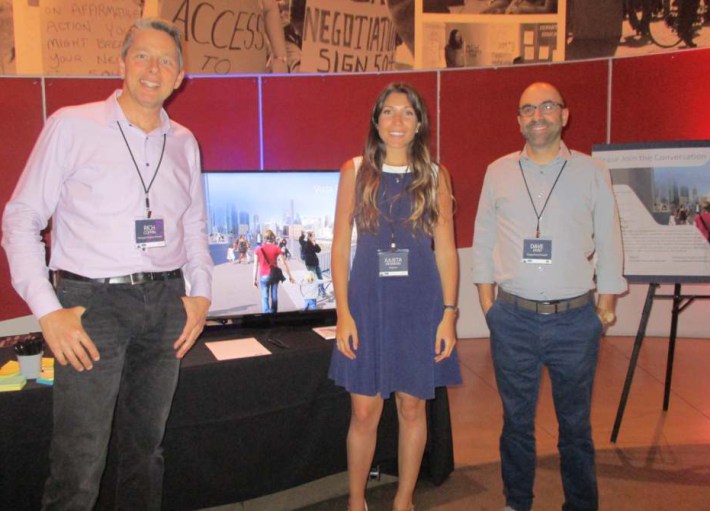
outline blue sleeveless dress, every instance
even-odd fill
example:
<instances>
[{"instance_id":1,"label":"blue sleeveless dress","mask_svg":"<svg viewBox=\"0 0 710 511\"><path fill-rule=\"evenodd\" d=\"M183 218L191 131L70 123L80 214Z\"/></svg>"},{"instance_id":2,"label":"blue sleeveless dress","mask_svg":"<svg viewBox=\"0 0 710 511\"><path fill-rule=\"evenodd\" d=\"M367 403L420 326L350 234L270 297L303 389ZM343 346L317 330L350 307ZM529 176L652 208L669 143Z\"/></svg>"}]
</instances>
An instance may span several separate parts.
<instances>
[{"instance_id":1,"label":"blue sleeveless dress","mask_svg":"<svg viewBox=\"0 0 710 511\"><path fill-rule=\"evenodd\" d=\"M435 260L431 237L422 232L414 235L404 220L410 216L412 203L405 191L412 175L404 173L405 167L392 167L385 165L378 198L379 209L389 218L380 216L378 233L358 233L357 245L350 273L348 292L349 306L357 328L360 343L354 360L350 360L334 348L328 376L351 393L388 398L392 392L400 391L424 399L433 399L435 387L462 383L457 354L455 349L451 357L438 363L434 362L436 330L443 316L443 302L440 278ZM378 249L386 250L390 248L393 229L397 248L409 250L409 275L401 277L379 277ZM390 200L402 192L398 200Z\"/></svg>"}]
</instances>

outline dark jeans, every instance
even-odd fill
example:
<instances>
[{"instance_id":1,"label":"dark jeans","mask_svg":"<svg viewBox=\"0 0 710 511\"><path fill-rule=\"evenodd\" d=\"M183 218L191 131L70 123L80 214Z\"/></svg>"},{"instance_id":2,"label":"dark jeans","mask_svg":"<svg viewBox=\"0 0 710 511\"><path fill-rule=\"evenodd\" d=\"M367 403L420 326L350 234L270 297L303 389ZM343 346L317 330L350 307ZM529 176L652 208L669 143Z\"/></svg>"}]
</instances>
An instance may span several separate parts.
<instances>
[{"instance_id":1,"label":"dark jeans","mask_svg":"<svg viewBox=\"0 0 710 511\"><path fill-rule=\"evenodd\" d=\"M276 313L278 309L278 282L272 282L271 277L268 275L260 277L260 285L262 305L262 312L267 313Z\"/></svg>"},{"instance_id":2,"label":"dark jeans","mask_svg":"<svg viewBox=\"0 0 710 511\"><path fill-rule=\"evenodd\" d=\"M595 454L591 433L590 414L592 390L602 327L592 304L557 314L543 315L520 309L511 304L496 301L485 317L491 332L491 347L497 383L504 410L504 425L500 440L502 474L507 505L518 511L529 511L532 506L536 460L535 439L535 415L542 367L547 366L552 386L553 399L559 427L558 449L560 454L565 503L562 509L566 511L593 511L598 509L598 495L595 468Z\"/></svg>"},{"instance_id":3,"label":"dark jeans","mask_svg":"<svg viewBox=\"0 0 710 511\"><path fill-rule=\"evenodd\" d=\"M124 510L157 510L161 508L163 461L161 443L178 377L179 363L172 345L182 331L186 318L181 298L185 292L182 278L136 285L114 285L62 280L57 284L57 294L64 307L84 306L86 310L82 318L82 325L99 350L100 358L91 370L78 372L71 366L56 365L53 398L54 425L50 454L50 475L46 483L42 506L43 510L91 510L96 502L113 424L118 450L116 508Z\"/></svg>"}]
</instances>

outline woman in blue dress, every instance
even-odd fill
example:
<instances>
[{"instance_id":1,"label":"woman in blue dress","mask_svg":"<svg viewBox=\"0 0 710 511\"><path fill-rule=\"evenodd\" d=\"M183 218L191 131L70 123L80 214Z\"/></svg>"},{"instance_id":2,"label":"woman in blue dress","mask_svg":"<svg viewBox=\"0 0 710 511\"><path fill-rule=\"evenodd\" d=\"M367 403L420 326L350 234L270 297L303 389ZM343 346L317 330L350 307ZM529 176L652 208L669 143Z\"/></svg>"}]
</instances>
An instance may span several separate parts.
<instances>
[{"instance_id":1,"label":"woman in blue dress","mask_svg":"<svg viewBox=\"0 0 710 511\"><path fill-rule=\"evenodd\" d=\"M369 132L362 156L348 161L342 166L338 192L332 253L332 275L337 307L336 345L330 367L330 378L350 392L352 410L347 442L349 481L349 511L366 511L365 488L375 449L377 430L385 399L395 394L399 423L399 483L393 506L396 511L413 510L413 495L427 438L425 400L433 398L435 387L461 383L461 378L455 349L456 335L458 264L453 225L453 199L448 171L432 162L428 147L430 128L426 108L418 92L407 84L394 82L382 91L373 108ZM356 250L350 267L354 225L357 232Z\"/></svg>"}]
</instances>

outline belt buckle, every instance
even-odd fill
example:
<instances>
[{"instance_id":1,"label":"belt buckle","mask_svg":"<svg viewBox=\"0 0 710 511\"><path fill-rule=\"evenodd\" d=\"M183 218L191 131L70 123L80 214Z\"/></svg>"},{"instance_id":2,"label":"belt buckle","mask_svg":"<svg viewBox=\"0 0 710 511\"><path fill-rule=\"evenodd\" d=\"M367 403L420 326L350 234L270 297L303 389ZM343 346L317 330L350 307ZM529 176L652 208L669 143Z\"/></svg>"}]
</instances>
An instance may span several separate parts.
<instances>
[{"instance_id":1,"label":"belt buckle","mask_svg":"<svg viewBox=\"0 0 710 511\"><path fill-rule=\"evenodd\" d=\"M558 307L559 301L548 301L544 302L536 302L536 313L543 315L548 315L555 314L560 311L558 311ZM552 310L548 312L541 311L541 306L548 307L552 306Z\"/></svg>"},{"instance_id":2,"label":"belt buckle","mask_svg":"<svg viewBox=\"0 0 710 511\"><path fill-rule=\"evenodd\" d=\"M140 273L135 273L129 275L130 284L132 285L139 284L141 275Z\"/></svg>"}]
</instances>

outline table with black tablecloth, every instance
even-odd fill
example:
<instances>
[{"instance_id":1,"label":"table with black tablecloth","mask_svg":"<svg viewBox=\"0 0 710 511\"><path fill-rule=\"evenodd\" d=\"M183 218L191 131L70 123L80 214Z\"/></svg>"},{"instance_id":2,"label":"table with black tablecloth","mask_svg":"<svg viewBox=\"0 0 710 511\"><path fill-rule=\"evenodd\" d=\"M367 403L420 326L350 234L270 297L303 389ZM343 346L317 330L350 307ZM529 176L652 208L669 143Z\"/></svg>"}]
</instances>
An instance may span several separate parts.
<instances>
[{"instance_id":1,"label":"table with black tablecloth","mask_svg":"<svg viewBox=\"0 0 710 511\"><path fill-rule=\"evenodd\" d=\"M164 439L165 472L163 508L172 511L196 509L246 500L283 490L347 469L345 443L350 411L349 395L326 378L333 341L326 341L306 327L277 327L269 330L224 328L207 331L185 358ZM48 473L48 451L51 434L52 389L31 381L22 391L0 393L0 508L17 511L38 509L44 481ZM421 475L440 485L453 469L453 455L447 391L442 387L428 404L429 438ZM394 399L386 402L380 427L374 463L385 473L396 473L397 439L397 421ZM273 355L217 362L204 342L255 336L271 351ZM97 509L111 508L115 479L115 450L111 449ZM10 348L0 349L0 365L14 356ZM287 347L279 347L264 341L270 336L284 342Z\"/></svg>"}]
</instances>

